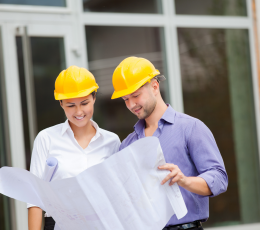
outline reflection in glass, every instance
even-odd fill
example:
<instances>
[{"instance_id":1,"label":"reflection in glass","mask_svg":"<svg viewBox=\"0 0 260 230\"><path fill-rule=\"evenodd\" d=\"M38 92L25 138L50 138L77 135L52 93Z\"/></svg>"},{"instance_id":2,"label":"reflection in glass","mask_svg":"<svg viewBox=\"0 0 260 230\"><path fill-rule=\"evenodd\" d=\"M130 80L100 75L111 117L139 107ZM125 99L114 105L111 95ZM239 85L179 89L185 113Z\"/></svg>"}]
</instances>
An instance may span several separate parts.
<instances>
[{"instance_id":1,"label":"reflection in glass","mask_svg":"<svg viewBox=\"0 0 260 230\"><path fill-rule=\"evenodd\" d=\"M66 5L66 0L0 0L0 4L10 4L23 5L27 5L44 6L53 6L57 7L57 6L61 7L65 7Z\"/></svg>"},{"instance_id":2,"label":"reflection in glass","mask_svg":"<svg viewBox=\"0 0 260 230\"><path fill-rule=\"evenodd\" d=\"M65 121L65 116L63 111L60 107L58 102L54 100L54 86L55 80L58 75L65 67L65 59L63 38L30 37L31 45L33 66L34 86L36 106L37 122L38 132L46 128L60 123ZM26 159L27 169L29 169L30 163L31 153L29 139L28 119L25 86L24 67L23 63L22 42L21 37L17 37L16 39L19 70L21 93L23 116L24 132L26 151Z\"/></svg>"},{"instance_id":3,"label":"reflection in glass","mask_svg":"<svg viewBox=\"0 0 260 230\"><path fill-rule=\"evenodd\" d=\"M4 117L4 102L5 98L4 91L4 82L3 59L2 52L1 29L0 31L0 168L4 166L9 166L8 163L7 157L6 138L5 120ZM10 209L9 198L1 194L0 195L0 229L11 230L10 217Z\"/></svg>"},{"instance_id":4,"label":"reflection in glass","mask_svg":"<svg viewBox=\"0 0 260 230\"><path fill-rule=\"evenodd\" d=\"M123 0L125 1L119 0L83 0L83 5L84 11L101 12L107 12L128 13L162 13L162 11L161 0L141 0L143 1L137 0Z\"/></svg>"},{"instance_id":5,"label":"reflection in glass","mask_svg":"<svg viewBox=\"0 0 260 230\"><path fill-rule=\"evenodd\" d=\"M203 121L210 129L215 137L217 143L225 163L229 179L229 184L227 192L210 200L210 217L204 226L232 225L234 224L260 222L259 166L254 105L250 59L248 35L248 30L228 29L218 29L178 28L179 52L181 63L182 85L183 91L184 109L186 113Z\"/></svg>"},{"instance_id":6,"label":"reflection in glass","mask_svg":"<svg viewBox=\"0 0 260 230\"><path fill-rule=\"evenodd\" d=\"M220 15L239 16L245 16L247 15L246 0L194 0L175 0L176 15L177 14L198 15Z\"/></svg>"},{"instance_id":7,"label":"reflection in glass","mask_svg":"<svg viewBox=\"0 0 260 230\"><path fill-rule=\"evenodd\" d=\"M99 26L86 26L87 49L88 51L89 69L94 75L100 87L98 90L95 106L94 120L99 124L101 128L117 133L122 140L133 131L133 127L137 120L136 116L131 113L126 107L124 102L121 98L113 100L110 99L113 93L112 78L113 72L118 64L125 58L129 56L133 56L144 57L151 61L162 74L165 74L164 46L163 43L163 29L159 28L145 27L121 27ZM162 94L164 98L167 96L166 83L162 82L160 85Z\"/></svg>"}]
</instances>

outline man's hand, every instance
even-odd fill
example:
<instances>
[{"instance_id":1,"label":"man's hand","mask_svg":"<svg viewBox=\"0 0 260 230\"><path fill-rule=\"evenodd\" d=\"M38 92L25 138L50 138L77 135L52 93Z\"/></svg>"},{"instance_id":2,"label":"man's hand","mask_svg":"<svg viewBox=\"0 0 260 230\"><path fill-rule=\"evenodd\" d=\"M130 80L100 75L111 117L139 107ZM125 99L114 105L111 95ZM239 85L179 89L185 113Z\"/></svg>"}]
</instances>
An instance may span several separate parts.
<instances>
[{"instance_id":1,"label":"man's hand","mask_svg":"<svg viewBox=\"0 0 260 230\"><path fill-rule=\"evenodd\" d=\"M170 184L170 186L177 182L178 185L193 193L195 193L203 196L207 196L212 195L212 193L204 179L200 177L186 177L182 172L177 165L166 163L167 164L158 167L158 169L163 170L169 170L170 172L163 180L161 183L162 185L166 183L166 182L170 180L169 186Z\"/></svg>"},{"instance_id":2,"label":"man's hand","mask_svg":"<svg viewBox=\"0 0 260 230\"><path fill-rule=\"evenodd\" d=\"M187 178L182 172L177 165L166 163L165 165L157 167L162 170L169 170L170 172L164 179L161 183L162 185L166 183L166 182L170 180L169 186L170 184L170 186L177 182L178 184L179 185L183 187L183 185L184 187L186 182L187 184Z\"/></svg>"}]
</instances>

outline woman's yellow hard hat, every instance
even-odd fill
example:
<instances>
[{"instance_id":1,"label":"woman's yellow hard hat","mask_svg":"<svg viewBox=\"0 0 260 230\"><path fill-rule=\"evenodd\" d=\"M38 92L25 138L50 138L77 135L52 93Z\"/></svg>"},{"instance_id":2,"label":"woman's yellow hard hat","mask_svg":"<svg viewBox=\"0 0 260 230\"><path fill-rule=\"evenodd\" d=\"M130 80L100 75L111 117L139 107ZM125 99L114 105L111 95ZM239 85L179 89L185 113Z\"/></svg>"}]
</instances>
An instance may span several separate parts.
<instances>
[{"instance_id":1,"label":"woman's yellow hard hat","mask_svg":"<svg viewBox=\"0 0 260 230\"><path fill-rule=\"evenodd\" d=\"M157 75L161 74L160 73L154 66L150 61L144 58L134 57L129 57L125 59L118 65L113 74L112 81L114 88L114 92L111 98L112 99L113 99L128 95L134 92L147 82L148 82Z\"/></svg>"},{"instance_id":2,"label":"woman's yellow hard hat","mask_svg":"<svg viewBox=\"0 0 260 230\"><path fill-rule=\"evenodd\" d=\"M55 86L54 95L56 100L61 100L66 99L83 97L88 95L95 91L99 88L92 73L88 71L88 70L84 68L80 68L76 66L71 66L67 69L62 71L57 78L55 82Z\"/></svg>"}]
</instances>

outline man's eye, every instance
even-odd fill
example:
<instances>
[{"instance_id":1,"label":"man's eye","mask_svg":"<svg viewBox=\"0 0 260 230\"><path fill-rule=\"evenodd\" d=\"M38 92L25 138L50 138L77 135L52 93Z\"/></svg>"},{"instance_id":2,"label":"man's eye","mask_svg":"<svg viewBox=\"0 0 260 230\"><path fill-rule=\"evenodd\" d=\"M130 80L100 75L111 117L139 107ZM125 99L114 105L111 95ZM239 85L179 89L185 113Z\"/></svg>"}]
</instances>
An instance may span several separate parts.
<instances>
[{"instance_id":1,"label":"man's eye","mask_svg":"<svg viewBox=\"0 0 260 230\"><path fill-rule=\"evenodd\" d=\"M132 96L135 98L136 98L140 95L134 95L136 96Z\"/></svg>"}]
</instances>

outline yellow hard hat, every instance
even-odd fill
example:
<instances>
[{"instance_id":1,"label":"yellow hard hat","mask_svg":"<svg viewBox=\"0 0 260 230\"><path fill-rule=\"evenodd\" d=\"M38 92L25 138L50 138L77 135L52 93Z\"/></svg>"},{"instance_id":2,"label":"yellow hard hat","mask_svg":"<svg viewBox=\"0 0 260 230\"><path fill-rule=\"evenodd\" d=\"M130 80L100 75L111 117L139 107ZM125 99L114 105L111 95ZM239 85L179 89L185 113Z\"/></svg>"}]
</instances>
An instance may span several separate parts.
<instances>
[{"instance_id":1,"label":"yellow hard hat","mask_svg":"<svg viewBox=\"0 0 260 230\"><path fill-rule=\"evenodd\" d=\"M55 82L55 86L54 95L56 100L61 100L66 99L83 97L88 95L95 91L99 88L92 73L88 71L88 70L84 68L80 68L76 66L71 66L67 69L62 71L57 78Z\"/></svg>"},{"instance_id":2,"label":"yellow hard hat","mask_svg":"<svg viewBox=\"0 0 260 230\"><path fill-rule=\"evenodd\" d=\"M112 81L114 88L114 92L111 98L112 99L113 99L128 95L134 92L147 82L148 82L154 77L160 73L154 66L150 61L144 58L134 57L129 57L125 59L118 65L113 74Z\"/></svg>"}]
</instances>

